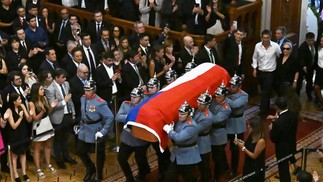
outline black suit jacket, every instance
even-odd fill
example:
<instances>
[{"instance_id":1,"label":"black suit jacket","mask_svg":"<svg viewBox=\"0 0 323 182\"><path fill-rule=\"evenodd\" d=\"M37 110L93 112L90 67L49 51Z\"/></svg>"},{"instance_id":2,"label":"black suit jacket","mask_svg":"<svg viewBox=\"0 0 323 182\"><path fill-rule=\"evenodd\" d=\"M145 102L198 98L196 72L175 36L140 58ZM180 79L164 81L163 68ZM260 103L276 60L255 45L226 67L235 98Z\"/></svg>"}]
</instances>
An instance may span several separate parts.
<instances>
[{"instance_id":1,"label":"black suit jacket","mask_svg":"<svg viewBox=\"0 0 323 182\"><path fill-rule=\"evenodd\" d=\"M118 17L119 15L119 1L113 0L108 0L109 12L110 15L114 17ZM98 0L97 7L97 9L103 12L105 10L104 8L104 4L105 0Z\"/></svg>"},{"instance_id":2,"label":"black suit jacket","mask_svg":"<svg viewBox=\"0 0 323 182\"><path fill-rule=\"evenodd\" d=\"M86 8L84 8L88 11L92 11L96 10L97 6L97 0L85 0L85 4ZM82 9L81 6L81 4L82 0L78 0L78 7Z\"/></svg>"},{"instance_id":3,"label":"black suit jacket","mask_svg":"<svg viewBox=\"0 0 323 182\"><path fill-rule=\"evenodd\" d=\"M309 69L313 68L314 61L312 64L312 55L308 45L305 40L300 46L298 50L298 55L299 61L301 68L305 67L306 65L307 69Z\"/></svg>"},{"instance_id":4,"label":"black suit jacket","mask_svg":"<svg viewBox=\"0 0 323 182\"><path fill-rule=\"evenodd\" d=\"M244 74L243 69L243 65L245 61L245 48L243 44L242 43L242 48L241 61L240 65L237 65L237 63L239 56L239 48L234 36L232 36L226 38L224 43L223 56L224 56L223 61L224 62L220 63L228 72L231 75L229 76L233 76L236 72L237 75L241 76L241 74Z\"/></svg>"},{"instance_id":5,"label":"black suit jacket","mask_svg":"<svg viewBox=\"0 0 323 182\"><path fill-rule=\"evenodd\" d=\"M62 29L61 37L61 41L60 42L64 44L66 44L72 34L71 25L69 21L67 19L67 22L65 26L66 27ZM62 21L64 20L60 19L58 20L57 20L55 24L55 28L54 32L55 40L58 41L60 29L62 25Z\"/></svg>"},{"instance_id":6,"label":"black suit jacket","mask_svg":"<svg viewBox=\"0 0 323 182\"><path fill-rule=\"evenodd\" d=\"M72 61L68 64L67 64L65 69L67 72L67 79L69 79L75 76L77 72L77 67L73 61Z\"/></svg>"},{"instance_id":7,"label":"black suit jacket","mask_svg":"<svg viewBox=\"0 0 323 182\"><path fill-rule=\"evenodd\" d=\"M203 45L202 47L198 52L195 57L195 62L197 65L207 62L213 62L210 59L208 52ZM215 59L215 64L219 64L220 63L219 58L217 52L215 48L211 48L211 50Z\"/></svg>"},{"instance_id":8,"label":"black suit jacket","mask_svg":"<svg viewBox=\"0 0 323 182\"><path fill-rule=\"evenodd\" d=\"M5 60L8 70L8 72L10 72L14 70L19 71L18 68L18 63L19 65L22 58L23 60L23 58L27 60L28 56L25 51L21 50L18 50L18 53L16 53L12 50L8 51L10 52L7 52Z\"/></svg>"},{"instance_id":9,"label":"black suit jacket","mask_svg":"<svg viewBox=\"0 0 323 182\"><path fill-rule=\"evenodd\" d=\"M109 103L111 101L112 95L112 90L113 82L110 78L104 66L102 64L95 70L94 79L96 81L97 87L97 93L98 95ZM120 87L118 80L115 81L118 91ZM113 67L114 73L117 68L113 64Z\"/></svg>"},{"instance_id":10,"label":"black suit jacket","mask_svg":"<svg viewBox=\"0 0 323 182\"><path fill-rule=\"evenodd\" d=\"M20 17L16 17L13 21L13 22L12 26L14 33L16 29L19 28L23 28L24 30L28 28L29 26L25 18L23 21L20 21Z\"/></svg>"},{"instance_id":11,"label":"black suit jacket","mask_svg":"<svg viewBox=\"0 0 323 182\"><path fill-rule=\"evenodd\" d=\"M74 105L75 111L75 117L76 121L80 121L81 115L81 103L80 99L84 93L84 86L82 82L78 76L76 75L70 79L69 82L72 96L72 100Z\"/></svg>"},{"instance_id":12,"label":"black suit jacket","mask_svg":"<svg viewBox=\"0 0 323 182\"><path fill-rule=\"evenodd\" d=\"M291 112L293 111L288 110L287 112L283 113L274 121L272 125L272 129L270 131L270 137L271 141L275 143L276 156L279 159L286 156L287 155L294 152L296 147L296 136L297 124L298 120L297 117L297 113Z\"/></svg>"},{"instance_id":13,"label":"black suit jacket","mask_svg":"<svg viewBox=\"0 0 323 182\"><path fill-rule=\"evenodd\" d=\"M39 25L39 27L41 27L46 31L47 31L45 19L43 16L38 15L37 17Z\"/></svg>"},{"instance_id":14,"label":"black suit jacket","mask_svg":"<svg viewBox=\"0 0 323 182\"><path fill-rule=\"evenodd\" d=\"M3 105L3 109L7 110L6 109L8 108L7 95L11 93L15 93L19 94L15 89L13 85L11 84L7 85L3 90L2 93ZM29 95L25 96L21 96L22 103L27 107L26 100L28 103ZM21 87L22 87L23 91L25 91L28 86L28 84L24 83L23 83ZM24 94L23 92L22 94Z\"/></svg>"},{"instance_id":15,"label":"black suit jacket","mask_svg":"<svg viewBox=\"0 0 323 182\"><path fill-rule=\"evenodd\" d=\"M97 42L100 38L100 31L97 35L96 31L97 25L95 21L92 21L88 24L87 31L91 36L91 40L94 42ZM105 28L109 29L111 26L111 25L107 23L102 21L101 24L101 29Z\"/></svg>"},{"instance_id":16,"label":"black suit jacket","mask_svg":"<svg viewBox=\"0 0 323 182\"><path fill-rule=\"evenodd\" d=\"M179 58L180 58L182 62L182 66L179 69L180 73L177 74L181 75L183 73L185 73L185 67L187 63L192 62L193 56L194 55L192 55L183 47L179 53Z\"/></svg>"},{"instance_id":17,"label":"black suit jacket","mask_svg":"<svg viewBox=\"0 0 323 182\"><path fill-rule=\"evenodd\" d=\"M53 74L55 70L54 69L47 60L44 60L41 65L40 64L39 71L49 70L47 71L49 71ZM60 67L57 61L53 63L55 65L56 69L59 68L60 68Z\"/></svg>"},{"instance_id":18,"label":"black suit jacket","mask_svg":"<svg viewBox=\"0 0 323 182\"><path fill-rule=\"evenodd\" d=\"M95 68L91 68L91 71L90 69L89 60L87 58L83 48L84 46L81 47L82 55L82 63L86 64L89 69L89 71L93 74L95 72ZM96 66L97 68L100 62L99 56L97 51L94 45L91 45L90 47L94 55L94 57Z\"/></svg>"},{"instance_id":19,"label":"black suit jacket","mask_svg":"<svg viewBox=\"0 0 323 182\"><path fill-rule=\"evenodd\" d=\"M140 80L139 82L139 78L136 72L129 62L125 64L122 70L122 75L121 73L122 79L122 84L123 92L123 96L127 98L130 98L130 94L133 88L134 88L138 87ZM140 64L137 64L138 69L140 73L142 80L143 78L144 83L147 83L148 79L148 77L147 75Z\"/></svg>"},{"instance_id":20,"label":"black suit jacket","mask_svg":"<svg viewBox=\"0 0 323 182\"><path fill-rule=\"evenodd\" d=\"M114 40L112 39L110 39L108 45L109 43L109 49L105 50L104 46L101 40L101 39L97 41L95 45L97 52L98 50L99 55L100 55L104 52L111 51L113 47L114 49L116 46L116 44Z\"/></svg>"},{"instance_id":21,"label":"black suit jacket","mask_svg":"<svg viewBox=\"0 0 323 182\"><path fill-rule=\"evenodd\" d=\"M66 67L66 66L72 62L72 57L68 54L66 54L62 59L60 63L60 65L63 69L67 70Z\"/></svg>"}]
</instances>

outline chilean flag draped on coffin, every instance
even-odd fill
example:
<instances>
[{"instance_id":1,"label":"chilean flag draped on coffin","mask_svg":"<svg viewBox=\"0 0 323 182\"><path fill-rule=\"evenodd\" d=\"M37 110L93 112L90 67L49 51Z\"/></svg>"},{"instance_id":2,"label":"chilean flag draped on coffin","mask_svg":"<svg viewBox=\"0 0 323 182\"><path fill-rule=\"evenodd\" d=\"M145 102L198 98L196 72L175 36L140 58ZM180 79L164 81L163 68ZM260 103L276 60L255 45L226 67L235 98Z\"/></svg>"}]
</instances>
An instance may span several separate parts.
<instances>
[{"instance_id":1,"label":"chilean flag draped on coffin","mask_svg":"<svg viewBox=\"0 0 323 182\"><path fill-rule=\"evenodd\" d=\"M220 66L210 63L203 63L177 79L177 80L161 90L148 99L141 103L130 111L126 120L126 127L131 126L133 135L141 139L152 142L160 141L160 148L162 152L168 143L168 137L167 133L163 131L163 127L165 124L169 124L178 120L178 109L186 100L194 109L197 105L197 99L201 93L204 93L207 89L213 95L218 86L224 81L225 86L229 82L230 77L226 70Z\"/></svg>"}]
</instances>

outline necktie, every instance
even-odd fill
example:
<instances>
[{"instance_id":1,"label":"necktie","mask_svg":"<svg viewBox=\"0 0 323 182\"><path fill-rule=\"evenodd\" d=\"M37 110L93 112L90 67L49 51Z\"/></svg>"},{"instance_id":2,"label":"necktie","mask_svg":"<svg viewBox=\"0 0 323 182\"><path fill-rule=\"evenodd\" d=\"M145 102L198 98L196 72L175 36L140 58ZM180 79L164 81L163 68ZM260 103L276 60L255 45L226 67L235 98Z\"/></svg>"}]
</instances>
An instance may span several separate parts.
<instances>
[{"instance_id":1,"label":"necktie","mask_svg":"<svg viewBox=\"0 0 323 182\"><path fill-rule=\"evenodd\" d=\"M139 72L139 70L137 66L138 65L134 65L135 72L136 72L139 78L139 85L143 85L143 80Z\"/></svg>"},{"instance_id":2,"label":"necktie","mask_svg":"<svg viewBox=\"0 0 323 182\"><path fill-rule=\"evenodd\" d=\"M107 53L110 49L109 46L109 42L107 42L109 41L105 42L106 50Z\"/></svg>"},{"instance_id":3,"label":"necktie","mask_svg":"<svg viewBox=\"0 0 323 182\"><path fill-rule=\"evenodd\" d=\"M210 54L210 57L211 63L215 64L215 59L211 49L209 50Z\"/></svg>"},{"instance_id":4,"label":"necktie","mask_svg":"<svg viewBox=\"0 0 323 182\"><path fill-rule=\"evenodd\" d=\"M60 85L62 94L63 94L64 99L66 95L64 90L63 85ZM68 113L71 113L71 111L68 103L66 103L66 105Z\"/></svg>"},{"instance_id":5,"label":"necktie","mask_svg":"<svg viewBox=\"0 0 323 182\"><path fill-rule=\"evenodd\" d=\"M23 39L22 44L23 48L27 51L27 48L24 40Z\"/></svg>"},{"instance_id":6,"label":"necktie","mask_svg":"<svg viewBox=\"0 0 323 182\"><path fill-rule=\"evenodd\" d=\"M91 49L87 48L89 57L89 63L90 61L89 67L90 65L91 74L93 74L96 67L95 66L94 60L90 50Z\"/></svg>"},{"instance_id":7,"label":"necktie","mask_svg":"<svg viewBox=\"0 0 323 182\"><path fill-rule=\"evenodd\" d=\"M97 34L101 33L100 32L100 23L98 23L97 26Z\"/></svg>"},{"instance_id":8,"label":"necktie","mask_svg":"<svg viewBox=\"0 0 323 182\"><path fill-rule=\"evenodd\" d=\"M52 63L53 68L55 71L57 67L56 67L54 63Z\"/></svg>"},{"instance_id":9,"label":"necktie","mask_svg":"<svg viewBox=\"0 0 323 182\"><path fill-rule=\"evenodd\" d=\"M62 40L63 29L65 28L65 21L62 21L62 22L59 33L58 38L59 41L63 41Z\"/></svg>"},{"instance_id":10,"label":"necktie","mask_svg":"<svg viewBox=\"0 0 323 182\"><path fill-rule=\"evenodd\" d=\"M315 48L313 44L312 46L311 44L310 49L312 57L312 65L314 62L315 52Z\"/></svg>"},{"instance_id":11,"label":"necktie","mask_svg":"<svg viewBox=\"0 0 323 182\"><path fill-rule=\"evenodd\" d=\"M148 57L148 48L146 46L145 51L145 52Z\"/></svg>"}]
</instances>

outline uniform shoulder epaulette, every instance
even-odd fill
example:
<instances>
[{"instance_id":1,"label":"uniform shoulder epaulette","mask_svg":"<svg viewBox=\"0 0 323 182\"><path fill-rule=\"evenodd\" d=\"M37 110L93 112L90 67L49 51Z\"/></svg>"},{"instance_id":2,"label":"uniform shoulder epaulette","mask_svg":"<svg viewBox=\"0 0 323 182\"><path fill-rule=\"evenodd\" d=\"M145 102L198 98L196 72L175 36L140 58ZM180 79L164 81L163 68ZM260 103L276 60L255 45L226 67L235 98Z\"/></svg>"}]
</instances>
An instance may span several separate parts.
<instances>
[{"instance_id":1,"label":"uniform shoulder epaulette","mask_svg":"<svg viewBox=\"0 0 323 182\"><path fill-rule=\"evenodd\" d=\"M190 125L192 125L194 123L191 121L186 122Z\"/></svg>"},{"instance_id":2,"label":"uniform shoulder epaulette","mask_svg":"<svg viewBox=\"0 0 323 182\"><path fill-rule=\"evenodd\" d=\"M209 113L208 112L204 112L205 117L208 117L209 115Z\"/></svg>"},{"instance_id":3,"label":"uniform shoulder epaulette","mask_svg":"<svg viewBox=\"0 0 323 182\"><path fill-rule=\"evenodd\" d=\"M226 103L223 105L225 109L229 109L229 105Z\"/></svg>"},{"instance_id":4,"label":"uniform shoulder epaulette","mask_svg":"<svg viewBox=\"0 0 323 182\"><path fill-rule=\"evenodd\" d=\"M105 100L99 97L98 98L97 100L100 102L105 102Z\"/></svg>"},{"instance_id":5,"label":"uniform shoulder epaulette","mask_svg":"<svg viewBox=\"0 0 323 182\"><path fill-rule=\"evenodd\" d=\"M130 102L132 101L130 101L126 100L122 102L129 104L132 103Z\"/></svg>"}]
</instances>

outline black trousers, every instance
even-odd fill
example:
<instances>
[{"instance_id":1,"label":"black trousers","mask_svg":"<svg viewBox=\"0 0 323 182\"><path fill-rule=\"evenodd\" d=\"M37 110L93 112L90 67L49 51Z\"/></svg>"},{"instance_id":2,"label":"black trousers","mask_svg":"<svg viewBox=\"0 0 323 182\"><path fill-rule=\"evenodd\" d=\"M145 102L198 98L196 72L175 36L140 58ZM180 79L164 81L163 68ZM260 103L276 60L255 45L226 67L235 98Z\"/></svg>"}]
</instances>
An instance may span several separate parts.
<instances>
[{"instance_id":1,"label":"black trousers","mask_svg":"<svg viewBox=\"0 0 323 182\"><path fill-rule=\"evenodd\" d=\"M291 178L289 170L289 159L287 159L279 163L278 164L279 175L280 181L285 182L291 182ZM284 157L285 157L289 154L283 155L285 154L277 154L276 152L277 161L278 161ZM277 148L276 149L277 151Z\"/></svg>"},{"instance_id":2,"label":"black trousers","mask_svg":"<svg viewBox=\"0 0 323 182\"><path fill-rule=\"evenodd\" d=\"M155 151L158 158L158 167L159 175L163 176L164 174L171 162L170 159L171 154L169 148L168 149L168 145L165 149L163 153L160 150L159 146L159 142L156 142L152 143L152 145Z\"/></svg>"},{"instance_id":3,"label":"black trousers","mask_svg":"<svg viewBox=\"0 0 323 182\"><path fill-rule=\"evenodd\" d=\"M171 182L177 182L179 181L178 178L179 175L183 175L181 176L183 177L185 182L197 182L197 178L194 174L195 168L196 168L196 164L184 165L178 165L176 161L176 160L170 164L168 169L166 172L166 179Z\"/></svg>"},{"instance_id":4,"label":"black trousers","mask_svg":"<svg viewBox=\"0 0 323 182\"><path fill-rule=\"evenodd\" d=\"M235 135L236 134L228 134L228 138L230 141L231 158L231 169L233 173L237 173L239 161L239 147L234 143ZM237 138L243 140L243 133L239 133L241 134L237 134Z\"/></svg>"},{"instance_id":5,"label":"black trousers","mask_svg":"<svg viewBox=\"0 0 323 182\"><path fill-rule=\"evenodd\" d=\"M311 97L311 93L313 89L313 75L314 71L313 68L308 68L306 73L302 70L301 72L300 70L299 78L298 78L296 91L299 96L300 94L300 93L302 86L304 76L305 76L306 84L306 93L308 97Z\"/></svg>"},{"instance_id":6,"label":"black trousers","mask_svg":"<svg viewBox=\"0 0 323 182\"><path fill-rule=\"evenodd\" d=\"M207 182L211 180L210 162L210 157L211 153L210 152L205 154L200 154L202 160L199 164L198 162L198 167L201 174L201 180L199 181Z\"/></svg>"},{"instance_id":7,"label":"black trousers","mask_svg":"<svg viewBox=\"0 0 323 182\"><path fill-rule=\"evenodd\" d=\"M128 160L130 156L133 152L136 153L134 157L138 167L139 171L139 176L143 177L150 173L150 169L146 154L149 144L142 146L133 147L121 142L119 152L117 158L120 166L125 176L127 181L134 181L134 177L133 176L132 171L128 162Z\"/></svg>"},{"instance_id":8,"label":"black trousers","mask_svg":"<svg viewBox=\"0 0 323 182\"><path fill-rule=\"evenodd\" d=\"M88 171L95 168L95 164L92 161L90 157L89 153L94 152L95 152L95 143L87 143L81 140L80 139L77 143L77 148L78 154L83 163L87 170ZM96 158L97 170L98 178L101 179L103 175L103 170L105 159L105 142L104 140L102 141L97 143L97 151Z\"/></svg>"},{"instance_id":9,"label":"black trousers","mask_svg":"<svg viewBox=\"0 0 323 182\"><path fill-rule=\"evenodd\" d=\"M260 92L261 90L260 97L261 95L260 102L260 115L265 115L268 113L270 106L270 101L271 93L274 82L275 75L274 71L272 72L263 72L259 70L258 69L257 74L258 81L260 85Z\"/></svg>"},{"instance_id":10,"label":"black trousers","mask_svg":"<svg viewBox=\"0 0 323 182\"><path fill-rule=\"evenodd\" d=\"M221 174L225 169L226 159L225 152L225 148L226 144L222 145L211 145L212 153L212 158L214 162L214 179L217 180L218 180Z\"/></svg>"},{"instance_id":11,"label":"black trousers","mask_svg":"<svg viewBox=\"0 0 323 182\"><path fill-rule=\"evenodd\" d=\"M69 136L72 130L72 126L73 122L72 114L65 114L61 123L59 124L53 124L53 126L55 129L55 133L53 145L54 146L54 150L55 158L56 162L61 162L63 161L63 157L69 157L68 142L67 144Z\"/></svg>"}]
</instances>

